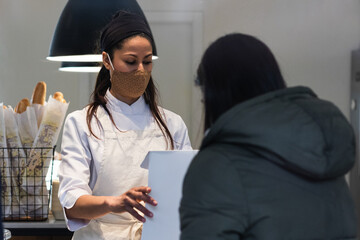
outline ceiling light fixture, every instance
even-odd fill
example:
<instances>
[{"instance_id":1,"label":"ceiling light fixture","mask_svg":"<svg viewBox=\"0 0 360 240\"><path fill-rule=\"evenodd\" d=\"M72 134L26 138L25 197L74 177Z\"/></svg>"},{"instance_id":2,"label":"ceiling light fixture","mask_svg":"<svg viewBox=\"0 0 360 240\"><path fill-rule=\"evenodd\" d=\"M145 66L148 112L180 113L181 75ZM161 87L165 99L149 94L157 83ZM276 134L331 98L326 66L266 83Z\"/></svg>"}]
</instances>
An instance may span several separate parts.
<instances>
[{"instance_id":1,"label":"ceiling light fixture","mask_svg":"<svg viewBox=\"0 0 360 240\"><path fill-rule=\"evenodd\" d=\"M101 31L106 24L110 21L112 17L117 11L122 10L138 14L143 17L146 23L148 23L144 14L136 0L69 0L62 12L56 27L50 47L48 60L52 61L71 62L82 62L83 68L85 66L84 62L101 62L102 58L98 43L100 37ZM157 59L157 54L155 44L154 45L153 53L154 55L153 59ZM95 67L89 64L88 63L89 67Z\"/></svg>"}]
</instances>

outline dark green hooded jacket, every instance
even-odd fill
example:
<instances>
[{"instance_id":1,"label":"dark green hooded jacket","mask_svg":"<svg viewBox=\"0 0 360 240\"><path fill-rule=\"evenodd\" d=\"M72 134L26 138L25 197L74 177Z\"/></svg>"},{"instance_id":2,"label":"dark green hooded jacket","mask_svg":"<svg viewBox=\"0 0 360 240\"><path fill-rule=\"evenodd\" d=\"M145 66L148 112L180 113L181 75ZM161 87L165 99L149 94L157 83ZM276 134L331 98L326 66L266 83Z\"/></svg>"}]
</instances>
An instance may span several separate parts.
<instances>
[{"instance_id":1,"label":"dark green hooded jacket","mask_svg":"<svg viewBox=\"0 0 360 240\"><path fill-rule=\"evenodd\" d=\"M312 91L305 87L295 87L272 92L252 99L235 106L219 117L205 137L199 152L190 165L183 184L183 196L180 209L182 240L242 239L273 240L314 239L318 240L339 239L355 239L357 225L354 207L344 175L352 168L355 158L355 146L353 129L339 109L330 102L318 99Z\"/></svg>"}]
</instances>

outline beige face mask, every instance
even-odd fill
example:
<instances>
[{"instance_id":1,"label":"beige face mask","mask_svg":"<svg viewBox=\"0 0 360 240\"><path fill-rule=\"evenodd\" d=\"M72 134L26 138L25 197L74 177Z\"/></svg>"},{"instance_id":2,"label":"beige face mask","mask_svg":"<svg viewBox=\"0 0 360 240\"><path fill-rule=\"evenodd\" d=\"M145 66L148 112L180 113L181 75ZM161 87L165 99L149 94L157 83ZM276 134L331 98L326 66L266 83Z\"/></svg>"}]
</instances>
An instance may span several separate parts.
<instances>
[{"instance_id":1,"label":"beige face mask","mask_svg":"<svg viewBox=\"0 0 360 240\"><path fill-rule=\"evenodd\" d=\"M150 79L151 72L139 70L134 71L130 72L123 72L115 70L108 54L109 61L111 66L113 70L113 73L111 77L111 89L118 94L124 97L137 98L141 96L145 91Z\"/></svg>"}]
</instances>

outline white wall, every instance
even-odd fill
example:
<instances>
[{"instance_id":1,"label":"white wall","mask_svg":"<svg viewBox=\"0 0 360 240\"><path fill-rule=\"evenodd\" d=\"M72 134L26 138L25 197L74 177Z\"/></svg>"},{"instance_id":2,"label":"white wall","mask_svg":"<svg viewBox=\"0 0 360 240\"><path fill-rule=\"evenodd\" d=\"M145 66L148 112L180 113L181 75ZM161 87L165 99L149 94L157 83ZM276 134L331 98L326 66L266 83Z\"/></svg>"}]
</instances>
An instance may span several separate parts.
<instances>
[{"instance_id":1,"label":"white wall","mask_svg":"<svg viewBox=\"0 0 360 240\"><path fill-rule=\"evenodd\" d=\"M296 0L292 1L284 0L264 0L244 1L222 0L220 1L208 1L204 8L204 38L207 43L222 34L237 31L248 33L256 36L265 41L275 54L279 62L288 85L307 85L314 89L320 97L333 101L349 117L350 71L350 64L351 50L359 48L360 39L360 2L356 0ZM214 18L215 14L219 17Z\"/></svg>"},{"instance_id":2,"label":"white wall","mask_svg":"<svg viewBox=\"0 0 360 240\"><path fill-rule=\"evenodd\" d=\"M334 102L349 117L350 71L350 51L359 48L360 38L360 0L354 0L205 0L137 0L145 12L193 12L202 13L203 19L203 50L214 40L224 34L236 31L255 35L265 42L274 52L280 64L288 85L307 85L314 89L320 97ZM84 100L79 98L79 92L83 92L83 75L76 73L65 73L56 71L60 64L45 61L56 22L67 0L0 0L0 101L15 106L22 97L31 97L32 90L37 81L47 81L49 93L61 90L67 99L71 101L69 112L81 108Z\"/></svg>"}]
</instances>

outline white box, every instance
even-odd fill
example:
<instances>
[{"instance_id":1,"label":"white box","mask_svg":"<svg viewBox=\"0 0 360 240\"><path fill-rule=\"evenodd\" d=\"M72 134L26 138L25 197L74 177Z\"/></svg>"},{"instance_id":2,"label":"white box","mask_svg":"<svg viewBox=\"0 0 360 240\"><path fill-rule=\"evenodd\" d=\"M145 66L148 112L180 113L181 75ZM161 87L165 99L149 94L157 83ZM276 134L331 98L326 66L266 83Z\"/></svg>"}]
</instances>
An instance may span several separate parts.
<instances>
[{"instance_id":1,"label":"white box","mask_svg":"<svg viewBox=\"0 0 360 240\"><path fill-rule=\"evenodd\" d=\"M147 208L155 214L152 218L147 218L143 226L142 237L143 240L160 240L179 239L180 235L180 224L179 209L182 192L182 187L184 176L191 161L198 152L198 150L191 151L150 151L141 165L141 167L149 169L149 179L148 184L152 190L150 194L158 203L157 207L146 203Z\"/></svg>"}]
</instances>

